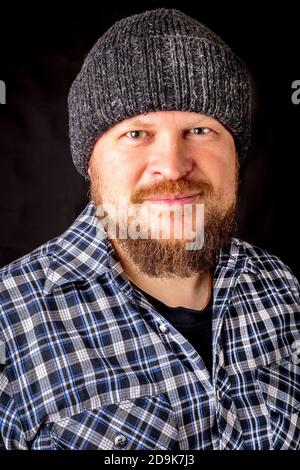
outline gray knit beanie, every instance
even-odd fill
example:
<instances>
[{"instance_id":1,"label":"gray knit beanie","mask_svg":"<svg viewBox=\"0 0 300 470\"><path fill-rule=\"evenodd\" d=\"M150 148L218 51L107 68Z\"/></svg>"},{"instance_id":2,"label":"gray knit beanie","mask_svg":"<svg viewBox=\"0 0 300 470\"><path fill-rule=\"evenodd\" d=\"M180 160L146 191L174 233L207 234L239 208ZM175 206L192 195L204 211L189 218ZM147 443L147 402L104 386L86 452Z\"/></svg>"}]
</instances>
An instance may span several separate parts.
<instances>
[{"instance_id":1,"label":"gray knit beanie","mask_svg":"<svg viewBox=\"0 0 300 470\"><path fill-rule=\"evenodd\" d=\"M68 98L69 118L69 134L72 157L77 170L88 180L88 163L95 143L102 134L115 124L127 118L151 111L175 110L196 112L214 117L226 127L233 135L240 160L244 157L248 148L250 139L250 82L245 65L218 36L196 20L176 9L159 8L124 18L114 24L99 38L86 57L80 71L71 86Z\"/></svg>"}]
</instances>

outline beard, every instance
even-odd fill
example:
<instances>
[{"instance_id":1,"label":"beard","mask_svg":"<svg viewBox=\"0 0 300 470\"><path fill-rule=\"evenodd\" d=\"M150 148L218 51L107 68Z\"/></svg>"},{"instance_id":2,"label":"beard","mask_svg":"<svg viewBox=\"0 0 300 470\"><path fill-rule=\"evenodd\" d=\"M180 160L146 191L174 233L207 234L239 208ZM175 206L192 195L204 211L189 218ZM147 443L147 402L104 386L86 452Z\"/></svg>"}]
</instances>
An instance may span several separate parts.
<instances>
[{"instance_id":1,"label":"beard","mask_svg":"<svg viewBox=\"0 0 300 470\"><path fill-rule=\"evenodd\" d=\"M128 260L135 265L136 269L147 276L154 278L187 278L197 274L202 278L208 271L212 271L216 265L220 249L229 244L235 224L239 165L237 157L236 162L235 187L235 195L230 204L225 207L219 197L215 193L212 186L208 182L202 181L195 182L185 178L179 180L159 182L149 187L142 188L134 193L129 201L133 204L142 203L143 199L161 195L174 193L185 194L193 192L200 192L204 202L204 214L203 241L201 248L187 249L187 244L191 242L183 238L178 240L170 239L154 239L149 236L142 238L120 237L120 222L111 214L105 213L106 218L113 221L117 230L114 236L113 246L119 249ZM91 199L97 207L103 204L101 178L97 169L91 163Z\"/></svg>"}]
</instances>

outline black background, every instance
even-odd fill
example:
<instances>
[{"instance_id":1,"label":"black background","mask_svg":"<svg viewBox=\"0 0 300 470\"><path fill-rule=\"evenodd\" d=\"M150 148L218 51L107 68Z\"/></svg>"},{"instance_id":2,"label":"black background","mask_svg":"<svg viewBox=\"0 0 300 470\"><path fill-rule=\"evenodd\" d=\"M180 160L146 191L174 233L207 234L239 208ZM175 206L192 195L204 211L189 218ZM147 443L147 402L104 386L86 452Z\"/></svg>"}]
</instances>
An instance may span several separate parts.
<instances>
[{"instance_id":1,"label":"black background","mask_svg":"<svg viewBox=\"0 0 300 470\"><path fill-rule=\"evenodd\" d=\"M298 247L298 208L300 141L299 143L300 107L291 103L292 82L300 78L300 15L295 2L283 2L275 4L261 2L221 2L131 1L122 6L111 2L85 2L78 3L50 2L21 5L13 3L0 6L0 80L6 81L6 105L0 105L0 217L1 223L0 246L0 266L7 264L61 233L71 224L88 202L88 185L73 166L69 148L68 131L67 97L70 85L79 71L85 56L96 41L114 22L128 15L159 7L178 8L201 21L222 37L228 44L247 64L251 74L254 92L252 142L248 157L241 169L242 182L240 186L236 236L261 247L278 256L289 265L300 280L300 263Z\"/></svg>"}]
</instances>

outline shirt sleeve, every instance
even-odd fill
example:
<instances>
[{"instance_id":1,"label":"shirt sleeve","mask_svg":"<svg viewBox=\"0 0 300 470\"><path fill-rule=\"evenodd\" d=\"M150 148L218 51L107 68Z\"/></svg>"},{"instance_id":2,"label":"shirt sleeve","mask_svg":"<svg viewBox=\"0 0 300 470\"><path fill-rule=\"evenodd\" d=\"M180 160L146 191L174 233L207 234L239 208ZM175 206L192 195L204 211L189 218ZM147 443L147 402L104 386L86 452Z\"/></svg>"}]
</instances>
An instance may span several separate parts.
<instances>
[{"instance_id":1,"label":"shirt sleeve","mask_svg":"<svg viewBox=\"0 0 300 470\"><path fill-rule=\"evenodd\" d=\"M286 276L290 285L291 289L295 296L298 302L298 305L300 305L300 286L299 282L297 278L293 272L290 267L285 265L286 272L287 272Z\"/></svg>"},{"instance_id":2,"label":"shirt sleeve","mask_svg":"<svg viewBox=\"0 0 300 470\"><path fill-rule=\"evenodd\" d=\"M15 404L10 384L6 374L4 366L0 364L0 450L24 450L28 449L24 433L19 418Z\"/></svg>"}]
</instances>

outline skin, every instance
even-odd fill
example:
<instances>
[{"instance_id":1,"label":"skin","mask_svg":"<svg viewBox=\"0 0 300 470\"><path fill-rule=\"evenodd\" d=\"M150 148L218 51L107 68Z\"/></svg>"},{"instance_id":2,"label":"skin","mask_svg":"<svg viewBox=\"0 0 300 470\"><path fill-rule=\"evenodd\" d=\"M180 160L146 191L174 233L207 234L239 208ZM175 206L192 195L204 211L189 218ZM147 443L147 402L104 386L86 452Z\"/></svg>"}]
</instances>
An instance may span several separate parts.
<instances>
[{"instance_id":1,"label":"skin","mask_svg":"<svg viewBox=\"0 0 300 470\"><path fill-rule=\"evenodd\" d=\"M237 192L237 154L233 137L229 131L214 118L193 112L173 111L160 111L147 113L124 120L113 126L99 138L94 147L88 170L93 188L93 199L96 204L115 202L118 197L130 199L134 195L142 195L147 198L173 193L170 188L183 178L191 182L191 187L184 190L181 194L195 193L201 183L209 185L210 193L194 197L193 202L203 202L205 207L215 207L223 214L231 206L236 204ZM111 240L129 280L148 293L170 306L182 306L188 308L201 309L208 303L212 288L212 270L183 277L150 277L139 270L116 240ZM142 202L151 206L151 201ZM136 198L139 203L143 199Z\"/></svg>"}]
</instances>

